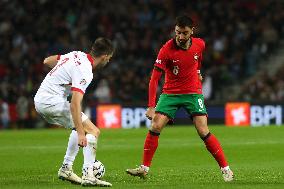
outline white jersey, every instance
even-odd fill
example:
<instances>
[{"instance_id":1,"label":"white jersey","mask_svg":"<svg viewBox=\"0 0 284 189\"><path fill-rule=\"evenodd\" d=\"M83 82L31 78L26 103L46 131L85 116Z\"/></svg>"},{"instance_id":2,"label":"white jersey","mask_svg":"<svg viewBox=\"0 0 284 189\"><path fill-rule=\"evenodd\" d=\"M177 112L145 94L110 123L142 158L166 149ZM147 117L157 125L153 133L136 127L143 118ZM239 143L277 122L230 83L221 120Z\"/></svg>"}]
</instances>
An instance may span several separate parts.
<instances>
[{"instance_id":1,"label":"white jersey","mask_svg":"<svg viewBox=\"0 0 284 189\"><path fill-rule=\"evenodd\" d=\"M91 82L93 78L92 67L93 61L90 55L83 52L78 51L74 51L67 54L59 56L59 59L57 64L46 76L36 94L34 100L36 102L44 104L56 104L64 102L67 100L67 96L70 94L71 90L80 92L83 94L85 93L86 89Z\"/></svg>"}]
</instances>

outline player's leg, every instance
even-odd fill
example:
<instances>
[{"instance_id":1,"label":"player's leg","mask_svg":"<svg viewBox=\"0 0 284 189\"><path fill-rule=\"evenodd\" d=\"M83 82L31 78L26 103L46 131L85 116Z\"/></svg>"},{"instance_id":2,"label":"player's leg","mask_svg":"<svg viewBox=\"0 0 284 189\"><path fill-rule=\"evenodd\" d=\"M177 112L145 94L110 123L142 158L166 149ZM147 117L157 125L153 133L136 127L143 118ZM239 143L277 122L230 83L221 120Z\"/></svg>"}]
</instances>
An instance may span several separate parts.
<instances>
[{"instance_id":1,"label":"player's leg","mask_svg":"<svg viewBox=\"0 0 284 189\"><path fill-rule=\"evenodd\" d=\"M227 163L225 155L221 146L217 138L211 133L210 132L207 125L207 117L208 116L204 115L193 116L193 122L198 133L202 140L203 140L208 151L210 152L217 162L221 170L223 177L225 181L232 181L233 179L233 173L230 169L228 163Z\"/></svg>"},{"instance_id":2,"label":"player's leg","mask_svg":"<svg viewBox=\"0 0 284 189\"><path fill-rule=\"evenodd\" d=\"M79 150L78 141L78 136L77 131L73 130L72 131L70 134L66 151L62 165L59 170L58 173L58 177L63 180L67 180L73 183L81 184L81 178L76 175L73 171L73 163L77 155Z\"/></svg>"},{"instance_id":3,"label":"player's leg","mask_svg":"<svg viewBox=\"0 0 284 189\"><path fill-rule=\"evenodd\" d=\"M150 166L158 145L159 136L163 128L167 123L170 119L166 116L159 113L156 113L152 121L151 127L146 137L144 144L143 156L142 165L141 165L137 168L131 169L127 169L126 172L131 175L134 176L138 176L142 178L145 178L149 170Z\"/></svg>"},{"instance_id":4,"label":"player's leg","mask_svg":"<svg viewBox=\"0 0 284 189\"><path fill-rule=\"evenodd\" d=\"M73 172L73 164L77 155L79 151L78 140L78 135L76 130L74 126L70 110L70 106L69 102L64 102L66 103L59 104L55 106L53 111L57 115L52 119L60 125L70 129L73 128L69 136L68 143L66 151L62 165L58 172L58 176L60 179L69 181L76 184L81 184L82 180L82 179Z\"/></svg>"},{"instance_id":5,"label":"player's leg","mask_svg":"<svg viewBox=\"0 0 284 189\"><path fill-rule=\"evenodd\" d=\"M127 169L126 172L131 175L136 176L140 176L138 177L144 178L147 174L151 165L152 160L158 146L158 144L159 136L163 128L168 122L168 121L173 119L178 108L179 98L175 95L162 94L160 97L156 107L156 112L151 124L151 127L146 137L144 144L143 158L142 165L137 168L133 169Z\"/></svg>"},{"instance_id":6,"label":"player's leg","mask_svg":"<svg viewBox=\"0 0 284 189\"><path fill-rule=\"evenodd\" d=\"M63 165L69 166L72 167L73 165L73 163L77 154L78 154L79 148L78 143L77 145L78 141L78 135L76 130L74 129L72 129L71 133L70 133L67 147L65 157L64 155Z\"/></svg>"},{"instance_id":7,"label":"player's leg","mask_svg":"<svg viewBox=\"0 0 284 189\"><path fill-rule=\"evenodd\" d=\"M233 178L233 174L229 167L224 154L221 146L218 140L214 135L210 133L207 123L207 115L206 108L204 104L204 100L203 95L199 94L190 94L188 95L183 95L184 102L187 112L191 114L193 121L194 124L198 134L204 142L208 150L216 160L220 167L225 181L231 181Z\"/></svg>"},{"instance_id":8,"label":"player's leg","mask_svg":"<svg viewBox=\"0 0 284 189\"><path fill-rule=\"evenodd\" d=\"M159 135L164 127L168 122L170 120L167 116L160 113L155 113L155 115L152 121L150 130L149 131L146 137L144 144L143 156L143 160L142 165L149 168L151 165L152 160L158 146Z\"/></svg>"},{"instance_id":9,"label":"player's leg","mask_svg":"<svg viewBox=\"0 0 284 189\"><path fill-rule=\"evenodd\" d=\"M94 175L93 169L96 156L97 144L98 138L100 134L100 130L89 120L85 114L82 114L82 118L84 129L86 133L87 142L87 146L83 148L84 161L83 166L82 173L83 171L82 181L82 185L85 186L112 186L112 184L108 182L97 179Z\"/></svg>"},{"instance_id":10,"label":"player's leg","mask_svg":"<svg viewBox=\"0 0 284 189\"><path fill-rule=\"evenodd\" d=\"M35 103L35 108L38 113L49 123L51 124L58 125L68 128L72 128L73 126L72 122L73 122L71 117L70 114L70 106L68 102L63 102L65 103L53 104L39 103ZM66 152L62 165L58 171L58 176L60 179L69 181L76 184L81 184L81 178L76 175L73 171L72 167L76 156L79 150L78 141L78 137L77 132L73 130L70 135Z\"/></svg>"},{"instance_id":11,"label":"player's leg","mask_svg":"<svg viewBox=\"0 0 284 189\"><path fill-rule=\"evenodd\" d=\"M83 148L84 159L83 168L83 172L87 172L89 167L90 168L92 168L88 171L93 171L92 170L93 165L96 158L97 143L100 132L98 128L88 119L83 122L84 129L86 133L87 142L87 146Z\"/></svg>"},{"instance_id":12,"label":"player's leg","mask_svg":"<svg viewBox=\"0 0 284 189\"><path fill-rule=\"evenodd\" d=\"M76 129L73 128L71 134L70 134L67 148L66 153L64 157L63 166L67 166L72 167L76 156L77 156L79 150L78 141L78 135ZM100 133L99 129L94 126L94 128L90 129L88 127L84 128L86 129L86 133L93 133L91 134L97 138L98 138ZM92 123L85 114L82 114L82 120L89 122L88 125L91 125ZM70 125L67 127L73 127L73 123L68 123L68 121L74 121L70 120L73 118L69 118L69 119L64 122L66 122L65 125Z\"/></svg>"}]
</instances>

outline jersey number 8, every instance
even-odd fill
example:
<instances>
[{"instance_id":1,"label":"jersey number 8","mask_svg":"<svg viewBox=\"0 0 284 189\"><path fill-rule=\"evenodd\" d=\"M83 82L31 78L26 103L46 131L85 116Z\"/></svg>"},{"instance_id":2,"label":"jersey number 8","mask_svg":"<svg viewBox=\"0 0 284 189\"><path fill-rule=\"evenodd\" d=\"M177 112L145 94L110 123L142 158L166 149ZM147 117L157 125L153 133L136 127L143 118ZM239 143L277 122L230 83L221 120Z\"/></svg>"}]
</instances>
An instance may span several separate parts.
<instances>
[{"instance_id":1,"label":"jersey number 8","mask_svg":"<svg viewBox=\"0 0 284 189\"><path fill-rule=\"evenodd\" d=\"M203 109L204 108L202 99L199 98L198 101L200 108Z\"/></svg>"}]
</instances>

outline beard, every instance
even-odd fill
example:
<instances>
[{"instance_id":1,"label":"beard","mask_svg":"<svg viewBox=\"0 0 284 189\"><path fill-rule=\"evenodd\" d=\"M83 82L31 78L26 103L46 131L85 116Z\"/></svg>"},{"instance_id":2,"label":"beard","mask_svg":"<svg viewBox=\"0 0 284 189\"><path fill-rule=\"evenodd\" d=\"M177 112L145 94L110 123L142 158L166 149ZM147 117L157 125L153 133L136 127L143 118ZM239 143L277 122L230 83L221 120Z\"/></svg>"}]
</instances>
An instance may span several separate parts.
<instances>
[{"instance_id":1,"label":"beard","mask_svg":"<svg viewBox=\"0 0 284 189\"><path fill-rule=\"evenodd\" d=\"M188 43L189 38L187 39L178 39L179 44L183 46L186 45L187 41Z\"/></svg>"},{"instance_id":2,"label":"beard","mask_svg":"<svg viewBox=\"0 0 284 189\"><path fill-rule=\"evenodd\" d=\"M183 46L186 45L186 44L188 40L178 40L179 44Z\"/></svg>"},{"instance_id":3,"label":"beard","mask_svg":"<svg viewBox=\"0 0 284 189\"><path fill-rule=\"evenodd\" d=\"M190 39L190 38L186 39L176 39L178 43L178 47L179 46L186 49L187 48L187 44Z\"/></svg>"}]
</instances>

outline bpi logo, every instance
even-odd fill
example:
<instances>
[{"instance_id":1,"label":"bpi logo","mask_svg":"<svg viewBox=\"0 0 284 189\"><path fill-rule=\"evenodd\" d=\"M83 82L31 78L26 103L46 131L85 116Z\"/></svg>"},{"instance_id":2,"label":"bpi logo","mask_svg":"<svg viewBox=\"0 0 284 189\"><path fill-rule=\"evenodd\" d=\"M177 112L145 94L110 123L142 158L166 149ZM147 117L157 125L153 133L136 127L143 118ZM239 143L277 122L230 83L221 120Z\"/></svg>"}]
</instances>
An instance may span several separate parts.
<instances>
[{"instance_id":1,"label":"bpi logo","mask_svg":"<svg viewBox=\"0 0 284 189\"><path fill-rule=\"evenodd\" d=\"M282 125L282 107L279 105L261 105L263 106L255 105L251 105L248 103L227 103L226 106L225 110L226 125L229 126L247 126L251 125L253 127L265 126L273 124L275 124L279 126Z\"/></svg>"},{"instance_id":2,"label":"bpi logo","mask_svg":"<svg viewBox=\"0 0 284 189\"><path fill-rule=\"evenodd\" d=\"M279 126L282 125L282 107L279 105L273 106L275 105L266 105L264 106L252 105L250 111L251 109L251 124L253 127L257 127L265 125L275 124Z\"/></svg>"},{"instance_id":3,"label":"bpi logo","mask_svg":"<svg viewBox=\"0 0 284 189\"><path fill-rule=\"evenodd\" d=\"M97 107L97 126L100 128L121 128L121 106L119 105L100 105L98 106Z\"/></svg>"},{"instance_id":4,"label":"bpi logo","mask_svg":"<svg viewBox=\"0 0 284 189\"><path fill-rule=\"evenodd\" d=\"M225 121L227 126L249 126L250 124L250 104L248 103L227 103L225 109Z\"/></svg>"}]
</instances>

